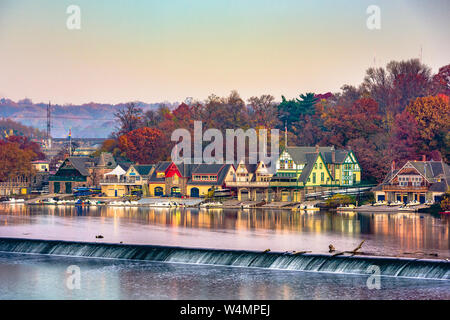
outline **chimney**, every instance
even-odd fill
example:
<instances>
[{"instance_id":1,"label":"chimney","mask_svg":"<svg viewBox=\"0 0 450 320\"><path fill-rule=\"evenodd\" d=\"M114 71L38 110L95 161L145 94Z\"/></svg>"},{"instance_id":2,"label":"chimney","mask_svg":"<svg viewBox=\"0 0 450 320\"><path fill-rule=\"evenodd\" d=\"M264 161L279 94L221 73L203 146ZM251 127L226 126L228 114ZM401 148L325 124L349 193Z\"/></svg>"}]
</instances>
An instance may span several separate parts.
<instances>
[{"instance_id":1,"label":"chimney","mask_svg":"<svg viewBox=\"0 0 450 320\"><path fill-rule=\"evenodd\" d=\"M319 153L319 145L316 145L315 148L315 152L318 153Z\"/></svg>"},{"instance_id":2,"label":"chimney","mask_svg":"<svg viewBox=\"0 0 450 320\"><path fill-rule=\"evenodd\" d=\"M336 157L335 151L335 147L333 146L332 145L331 149L332 163L335 163L336 161L335 155Z\"/></svg>"},{"instance_id":3,"label":"chimney","mask_svg":"<svg viewBox=\"0 0 450 320\"><path fill-rule=\"evenodd\" d=\"M426 160L426 155L422 155L422 161L425 162Z\"/></svg>"}]
</instances>

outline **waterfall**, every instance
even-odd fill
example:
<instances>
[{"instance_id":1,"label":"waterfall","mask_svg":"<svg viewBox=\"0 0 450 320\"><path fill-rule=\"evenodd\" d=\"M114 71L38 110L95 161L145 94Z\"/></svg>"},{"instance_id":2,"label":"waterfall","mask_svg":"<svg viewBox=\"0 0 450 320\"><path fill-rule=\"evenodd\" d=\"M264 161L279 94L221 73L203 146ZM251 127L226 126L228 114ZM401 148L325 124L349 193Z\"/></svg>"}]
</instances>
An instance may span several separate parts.
<instances>
[{"instance_id":1,"label":"waterfall","mask_svg":"<svg viewBox=\"0 0 450 320\"><path fill-rule=\"evenodd\" d=\"M333 256L322 254L294 254L274 252L261 252L238 250L204 249L145 245L137 245L102 243L76 242L53 240L21 239L12 238L0 238L0 251L15 253L25 253L82 257L121 259L176 263L265 268L269 269L335 273L368 275L368 266L375 265L379 267L382 276L407 277L446 280L450 280L450 262L441 260L358 256Z\"/></svg>"}]
</instances>

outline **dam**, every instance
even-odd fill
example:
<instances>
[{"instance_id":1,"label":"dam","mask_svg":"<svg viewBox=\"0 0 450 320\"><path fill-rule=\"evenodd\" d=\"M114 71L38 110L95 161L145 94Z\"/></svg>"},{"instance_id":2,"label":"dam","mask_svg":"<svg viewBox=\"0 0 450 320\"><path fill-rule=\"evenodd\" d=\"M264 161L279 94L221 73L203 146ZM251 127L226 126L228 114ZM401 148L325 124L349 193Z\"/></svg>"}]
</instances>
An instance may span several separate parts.
<instances>
[{"instance_id":1,"label":"dam","mask_svg":"<svg viewBox=\"0 0 450 320\"><path fill-rule=\"evenodd\" d=\"M367 270L371 266L378 266L382 276L437 280L450 280L450 262L443 260L363 256L335 256L323 254L297 254L277 252L259 252L255 251L191 248L161 246L120 244L51 240L6 238L0 238L0 251L7 253L34 254L56 256L93 258L170 263L197 265L204 265L267 269L342 274L369 275Z\"/></svg>"}]
</instances>

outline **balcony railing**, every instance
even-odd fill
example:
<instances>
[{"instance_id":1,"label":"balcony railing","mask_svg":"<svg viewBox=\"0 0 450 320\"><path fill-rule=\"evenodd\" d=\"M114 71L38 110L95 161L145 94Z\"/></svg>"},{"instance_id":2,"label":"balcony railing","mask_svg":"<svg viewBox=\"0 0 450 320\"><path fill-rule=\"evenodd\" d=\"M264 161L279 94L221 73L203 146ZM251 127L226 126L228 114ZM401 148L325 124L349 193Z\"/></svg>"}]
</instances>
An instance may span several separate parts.
<instances>
[{"instance_id":1,"label":"balcony railing","mask_svg":"<svg viewBox=\"0 0 450 320\"><path fill-rule=\"evenodd\" d=\"M226 185L229 187L269 187L270 182L268 181L256 181L252 182L244 181L234 181L230 182L226 182Z\"/></svg>"},{"instance_id":2,"label":"balcony railing","mask_svg":"<svg viewBox=\"0 0 450 320\"><path fill-rule=\"evenodd\" d=\"M62 182L69 181L86 181L87 178L84 176L58 176L54 175L49 177L49 181L64 181Z\"/></svg>"},{"instance_id":3,"label":"balcony railing","mask_svg":"<svg viewBox=\"0 0 450 320\"><path fill-rule=\"evenodd\" d=\"M0 182L0 187L5 187L9 188L10 187L26 187L31 184L28 182Z\"/></svg>"},{"instance_id":4,"label":"balcony railing","mask_svg":"<svg viewBox=\"0 0 450 320\"><path fill-rule=\"evenodd\" d=\"M299 186L299 187L303 185L301 182L293 181L271 181L270 183L270 187L295 187Z\"/></svg>"},{"instance_id":5,"label":"balcony railing","mask_svg":"<svg viewBox=\"0 0 450 320\"><path fill-rule=\"evenodd\" d=\"M426 192L428 191L428 187L424 186L414 186L410 184L406 186L394 185L383 185L382 188L383 191L402 191L409 192L407 191L414 192Z\"/></svg>"},{"instance_id":6,"label":"balcony railing","mask_svg":"<svg viewBox=\"0 0 450 320\"><path fill-rule=\"evenodd\" d=\"M129 184L136 185L140 185L145 183L147 181L146 180L141 178L141 179L138 180L134 177L120 177L112 176L105 179L101 179L100 182L100 184L108 185L109 184L118 184L131 185Z\"/></svg>"}]
</instances>

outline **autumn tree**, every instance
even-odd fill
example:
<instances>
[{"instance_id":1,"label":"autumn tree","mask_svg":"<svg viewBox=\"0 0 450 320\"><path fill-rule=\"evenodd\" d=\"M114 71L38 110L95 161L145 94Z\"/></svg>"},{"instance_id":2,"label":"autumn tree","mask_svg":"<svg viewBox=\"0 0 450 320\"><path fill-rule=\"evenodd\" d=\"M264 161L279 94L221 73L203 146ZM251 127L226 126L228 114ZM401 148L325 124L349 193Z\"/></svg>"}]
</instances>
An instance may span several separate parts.
<instances>
[{"instance_id":1,"label":"autumn tree","mask_svg":"<svg viewBox=\"0 0 450 320\"><path fill-rule=\"evenodd\" d=\"M450 161L448 134L450 130L450 108L449 97L445 95L439 95L435 96L429 96L416 99L407 106L406 111L412 115L416 121L419 134L421 139L416 142L419 148L425 152L432 152L433 150L437 150L441 153L441 157L446 161Z\"/></svg>"},{"instance_id":2,"label":"autumn tree","mask_svg":"<svg viewBox=\"0 0 450 320\"><path fill-rule=\"evenodd\" d=\"M22 149L18 142L12 142L4 140L0 140L0 181L17 180L21 180L26 179L34 172L31 163L32 159L36 157L36 155L31 149L27 148Z\"/></svg>"},{"instance_id":3,"label":"autumn tree","mask_svg":"<svg viewBox=\"0 0 450 320\"><path fill-rule=\"evenodd\" d=\"M248 99L249 106L251 107L251 111L250 118L255 127L258 128L272 129L281 124L278 118L277 108L277 104L274 102L275 98L271 95L261 95L260 97L254 96Z\"/></svg>"},{"instance_id":4,"label":"autumn tree","mask_svg":"<svg viewBox=\"0 0 450 320\"><path fill-rule=\"evenodd\" d=\"M168 150L164 135L160 130L146 127L143 127L129 132L119 137L118 142L119 147L131 161L137 162L143 164L151 164L166 159L171 150Z\"/></svg>"},{"instance_id":5,"label":"autumn tree","mask_svg":"<svg viewBox=\"0 0 450 320\"><path fill-rule=\"evenodd\" d=\"M435 95L440 94L444 94L448 96L450 96L450 64L440 68L437 74L433 76L432 89L432 94Z\"/></svg>"},{"instance_id":6,"label":"autumn tree","mask_svg":"<svg viewBox=\"0 0 450 320\"><path fill-rule=\"evenodd\" d=\"M129 103L124 107L120 108L114 115L118 123L118 127L115 129L117 130L115 134L116 136L120 136L128 133L142 126L143 122L143 110L134 103Z\"/></svg>"},{"instance_id":7,"label":"autumn tree","mask_svg":"<svg viewBox=\"0 0 450 320\"><path fill-rule=\"evenodd\" d=\"M418 159L420 156L420 148L419 144L420 138L418 124L415 118L406 110L396 116L388 151L391 161L395 161L400 167L409 160L414 159Z\"/></svg>"},{"instance_id":8,"label":"autumn tree","mask_svg":"<svg viewBox=\"0 0 450 320\"><path fill-rule=\"evenodd\" d=\"M43 153L41 148L39 144L35 142L30 140L28 137L24 136L9 136L5 141L10 142L18 144L19 148L23 150L27 150L31 151L34 155L32 159L33 160L41 160L45 159L45 154Z\"/></svg>"}]
</instances>

